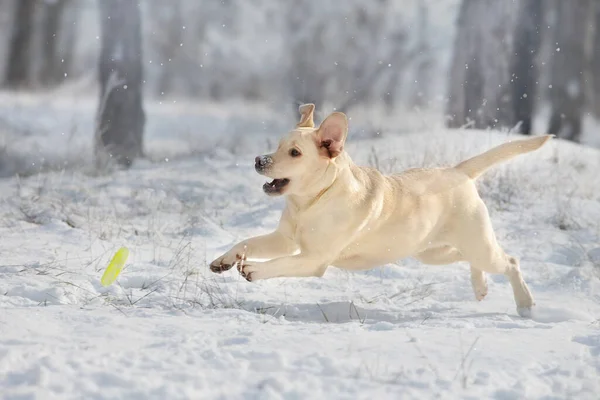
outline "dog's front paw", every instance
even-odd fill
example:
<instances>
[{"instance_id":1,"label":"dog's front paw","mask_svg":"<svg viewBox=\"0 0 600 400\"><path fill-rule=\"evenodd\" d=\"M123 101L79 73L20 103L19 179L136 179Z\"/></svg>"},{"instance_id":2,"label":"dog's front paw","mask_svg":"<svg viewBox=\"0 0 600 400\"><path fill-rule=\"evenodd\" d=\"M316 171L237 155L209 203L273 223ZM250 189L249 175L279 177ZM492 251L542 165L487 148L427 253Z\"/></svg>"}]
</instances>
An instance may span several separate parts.
<instances>
[{"instance_id":1,"label":"dog's front paw","mask_svg":"<svg viewBox=\"0 0 600 400\"><path fill-rule=\"evenodd\" d=\"M211 262L210 266L210 270L215 273L221 273L228 270L232 268L234 264L226 261L226 257L224 256L218 258L212 262Z\"/></svg>"},{"instance_id":2,"label":"dog's front paw","mask_svg":"<svg viewBox=\"0 0 600 400\"><path fill-rule=\"evenodd\" d=\"M211 263L210 266L211 271L217 273L221 273L230 269L235 266L242 261L246 259L245 253L241 253L237 252L230 252L218 258Z\"/></svg>"},{"instance_id":3,"label":"dog's front paw","mask_svg":"<svg viewBox=\"0 0 600 400\"><path fill-rule=\"evenodd\" d=\"M248 282L252 282L253 281L253 277L252 275L254 271L251 265L247 264L246 264L245 260L241 260L241 261L237 263L237 269L241 276L247 280Z\"/></svg>"},{"instance_id":4,"label":"dog's front paw","mask_svg":"<svg viewBox=\"0 0 600 400\"><path fill-rule=\"evenodd\" d=\"M246 246L239 245L234 247L224 255L211 262L210 267L211 271L215 273L221 273L230 269L238 264L242 260L246 260Z\"/></svg>"},{"instance_id":5,"label":"dog's front paw","mask_svg":"<svg viewBox=\"0 0 600 400\"><path fill-rule=\"evenodd\" d=\"M269 277L265 273L265 269L258 263L254 264L247 264L245 259L241 259L236 265L239 273L243 277L249 282L253 282L261 279L265 279Z\"/></svg>"}]
</instances>

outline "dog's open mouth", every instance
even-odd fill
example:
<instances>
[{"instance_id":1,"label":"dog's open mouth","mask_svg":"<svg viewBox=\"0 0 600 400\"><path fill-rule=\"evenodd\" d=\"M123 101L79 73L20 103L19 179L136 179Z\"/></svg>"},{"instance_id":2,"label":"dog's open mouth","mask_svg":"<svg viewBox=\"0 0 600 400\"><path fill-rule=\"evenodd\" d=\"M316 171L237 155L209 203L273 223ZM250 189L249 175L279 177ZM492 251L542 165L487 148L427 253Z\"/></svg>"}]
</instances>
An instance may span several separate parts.
<instances>
[{"instance_id":1,"label":"dog's open mouth","mask_svg":"<svg viewBox=\"0 0 600 400\"><path fill-rule=\"evenodd\" d=\"M290 180L286 178L282 179L274 179L273 181L265 183L263 186L263 191L268 194L280 194L282 190L286 187Z\"/></svg>"}]
</instances>

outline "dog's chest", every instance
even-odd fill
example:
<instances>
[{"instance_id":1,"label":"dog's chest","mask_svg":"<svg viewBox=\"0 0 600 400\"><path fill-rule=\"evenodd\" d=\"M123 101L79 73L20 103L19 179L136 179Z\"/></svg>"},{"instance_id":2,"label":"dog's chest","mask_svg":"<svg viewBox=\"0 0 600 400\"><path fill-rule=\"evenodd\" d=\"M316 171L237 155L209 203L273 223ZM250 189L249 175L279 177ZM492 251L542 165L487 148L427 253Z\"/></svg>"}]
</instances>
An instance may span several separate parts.
<instances>
[{"instance_id":1,"label":"dog's chest","mask_svg":"<svg viewBox=\"0 0 600 400\"><path fill-rule=\"evenodd\" d=\"M290 209L290 218L292 222L294 239L297 243L301 244L308 241L323 240L332 240L331 235L335 234L339 227L335 222L336 216L329 211L320 209L298 210Z\"/></svg>"}]
</instances>

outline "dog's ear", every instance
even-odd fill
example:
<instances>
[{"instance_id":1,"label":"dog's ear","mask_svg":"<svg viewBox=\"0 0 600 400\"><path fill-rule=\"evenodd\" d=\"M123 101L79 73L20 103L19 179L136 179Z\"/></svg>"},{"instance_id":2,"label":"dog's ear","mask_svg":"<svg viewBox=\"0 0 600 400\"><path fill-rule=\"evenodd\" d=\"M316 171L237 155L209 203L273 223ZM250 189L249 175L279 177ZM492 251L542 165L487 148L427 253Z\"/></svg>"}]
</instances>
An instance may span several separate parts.
<instances>
[{"instance_id":1,"label":"dog's ear","mask_svg":"<svg viewBox=\"0 0 600 400\"><path fill-rule=\"evenodd\" d=\"M310 103L304 104L299 106L299 111L301 115L300 121L297 125L298 128L304 127L309 128L313 128L314 126L313 116L315 108L315 104Z\"/></svg>"},{"instance_id":2,"label":"dog's ear","mask_svg":"<svg viewBox=\"0 0 600 400\"><path fill-rule=\"evenodd\" d=\"M330 158L335 158L342 152L347 135L348 129L348 123L346 115L340 112L335 112L331 114L322 122L317 131L317 139L320 148L326 149L327 153Z\"/></svg>"}]
</instances>

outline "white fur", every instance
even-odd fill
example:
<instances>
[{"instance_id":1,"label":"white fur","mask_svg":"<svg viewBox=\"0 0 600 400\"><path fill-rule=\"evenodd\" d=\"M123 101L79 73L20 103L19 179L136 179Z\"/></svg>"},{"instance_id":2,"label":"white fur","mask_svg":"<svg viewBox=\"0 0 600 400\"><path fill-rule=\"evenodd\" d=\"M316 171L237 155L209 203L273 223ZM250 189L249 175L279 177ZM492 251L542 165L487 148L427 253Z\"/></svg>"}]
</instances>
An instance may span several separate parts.
<instances>
[{"instance_id":1,"label":"white fur","mask_svg":"<svg viewBox=\"0 0 600 400\"><path fill-rule=\"evenodd\" d=\"M450 168L411 169L395 175L385 176L375 169L357 166L342 148L347 134L347 119L343 113L333 113L317 128L312 127L314 105L303 105L300 109L302 117L297 127L282 140L276 152L270 155L273 162L263 173L267 177L291 180L280 192L286 196L286 205L278 227L273 233L245 240L211 263L213 272L220 272L235 266L248 281L280 277L322 276L329 266L352 270L368 269L411 256L427 264L447 264L459 261L469 261L473 289L477 300L481 300L488 294L485 273L506 274L512 287L519 315L527 316L535 302L522 276L518 261L504 252L496 240L487 209L476 189L474 180L488 168L495 164L541 147L552 136L538 136L527 140L508 142ZM298 157L290 157L292 147L303 153ZM268 259L261 263L252 259Z\"/></svg>"}]
</instances>

